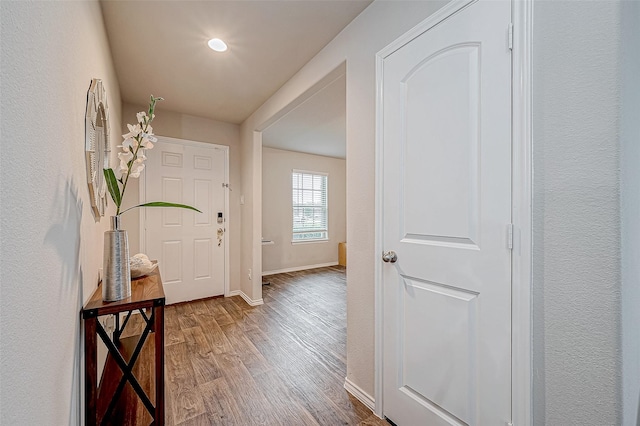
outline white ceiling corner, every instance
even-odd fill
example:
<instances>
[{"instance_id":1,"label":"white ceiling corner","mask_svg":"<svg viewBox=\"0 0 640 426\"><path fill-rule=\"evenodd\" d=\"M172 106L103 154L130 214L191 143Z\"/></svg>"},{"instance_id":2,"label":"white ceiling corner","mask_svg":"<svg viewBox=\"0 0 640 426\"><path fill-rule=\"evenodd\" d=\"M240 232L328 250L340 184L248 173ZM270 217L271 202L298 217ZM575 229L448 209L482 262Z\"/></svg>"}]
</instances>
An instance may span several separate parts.
<instances>
[{"instance_id":1,"label":"white ceiling corner","mask_svg":"<svg viewBox=\"0 0 640 426\"><path fill-rule=\"evenodd\" d=\"M118 78L123 102L146 105L150 94L166 98L159 108L232 123L241 123L274 93L329 42L365 8L370 4L371 0L330 1L326 0L226 1L143 1L101 0L104 19ZM215 53L207 47L207 41L214 37L222 38L230 48L224 53Z\"/></svg>"},{"instance_id":2,"label":"white ceiling corner","mask_svg":"<svg viewBox=\"0 0 640 426\"><path fill-rule=\"evenodd\" d=\"M346 159L346 76L343 74L319 90L262 132L263 146L280 149Z\"/></svg>"}]
</instances>

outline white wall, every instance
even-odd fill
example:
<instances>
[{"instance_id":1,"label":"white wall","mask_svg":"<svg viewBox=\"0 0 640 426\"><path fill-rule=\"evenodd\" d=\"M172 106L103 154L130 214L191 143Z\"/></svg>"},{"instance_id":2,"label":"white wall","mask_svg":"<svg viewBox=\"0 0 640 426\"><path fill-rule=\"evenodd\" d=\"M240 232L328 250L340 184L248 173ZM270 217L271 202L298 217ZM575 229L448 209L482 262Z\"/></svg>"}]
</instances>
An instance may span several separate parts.
<instances>
[{"instance_id":1,"label":"white wall","mask_svg":"<svg viewBox=\"0 0 640 426\"><path fill-rule=\"evenodd\" d=\"M230 291L240 289L240 237L241 233L240 210L240 197L241 187L239 125L163 110L162 102L158 102L156 109L156 117L153 122L154 134L162 136L229 146L229 174L231 191L229 193L229 213L227 221L230 263ZM131 254L140 252L139 229L139 216L136 210L124 215L123 226L128 232ZM147 110L149 107L123 103L122 110L122 133L126 133L126 125L135 121L137 112ZM138 181L133 185L128 186L124 205L129 206L139 204ZM147 155L154 155L153 149ZM161 95L154 93L157 97Z\"/></svg>"},{"instance_id":2,"label":"white wall","mask_svg":"<svg viewBox=\"0 0 640 426\"><path fill-rule=\"evenodd\" d=\"M621 12L622 18L622 108L620 132L621 142L620 165L621 169L622 247L622 337L623 425L631 426L640 424L640 189L640 84L637 79L640 74L640 2L627 1L622 4Z\"/></svg>"},{"instance_id":3,"label":"white wall","mask_svg":"<svg viewBox=\"0 0 640 426\"><path fill-rule=\"evenodd\" d=\"M588 425L619 424L621 420L621 302L619 164L619 86L621 1L596 1L592 2L536 2L534 22L534 110L534 201L534 293L534 419L536 424L581 424ZM248 168L245 191L257 190L256 173L261 176L259 139L254 138L253 132L344 60L347 64L347 237L349 243L348 290L348 378L369 394L373 394L373 337L374 205L375 53L443 4L432 2L388 2L376 1L304 67L242 125L243 163ZM247 265L259 264L252 246L259 243L261 225L259 218L260 206L250 206L244 224L243 252L255 256L247 259Z\"/></svg>"},{"instance_id":4,"label":"white wall","mask_svg":"<svg viewBox=\"0 0 640 426\"><path fill-rule=\"evenodd\" d=\"M1 75L0 236L0 425L80 425L82 346L79 311L96 287L102 260L103 233L108 227L108 217L96 223L93 218L86 179L84 145L85 131L84 120L88 88L92 78L103 78L110 108L110 127L113 142L120 133L120 101L118 83L115 75L98 2L0 2ZM115 213L111 207L107 215Z\"/></svg>"},{"instance_id":5,"label":"white wall","mask_svg":"<svg viewBox=\"0 0 640 426\"><path fill-rule=\"evenodd\" d=\"M341 159L263 147L262 154L262 234L265 239L274 241L273 245L262 246L262 267L264 272L338 262L338 243L346 240L346 201L345 160ZM292 209L291 174L293 169L328 173L329 241L303 244L292 244Z\"/></svg>"},{"instance_id":6,"label":"white wall","mask_svg":"<svg viewBox=\"0 0 640 426\"><path fill-rule=\"evenodd\" d=\"M620 115L621 1L547 2L534 3L533 86L533 188L534 250L533 254L534 346L534 419L536 425L621 425L621 297L619 167L620 154L619 125ZM638 183L636 179L633 188L636 203ZM629 266L628 272L632 274L637 266Z\"/></svg>"},{"instance_id":7,"label":"white wall","mask_svg":"<svg viewBox=\"0 0 640 426\"><path fill-rule=\"evenodd\" d=\"M262 271L261 221L262 213L261 195L262 145L262 136L260 132L255 131L241 124L241 175L242 189L241 196L245 203L241 205L241 255L240 288L246 297L259 305L262 301L262 280L253 271ZM251 278L256 275L256 279Z\"/></svg>"},{"instance_id":8,"label":"white wall","mask_svg":"<svg viewBox=\"0 0 640 426\"><path fill-rule=\"evenodd\" d=\"M251 116L241 126L243 185L247 201L243 209L242 271L243 287L253 299L261 297L261 283L246 279L246 268L261 270L260 248L261 228L261 205L259 195L262 187L261 138L254 137L254 130L264 130L265 123L346 60L347 78L346 90L347 96L347 240L349 245L347 283L348 334L347 339L347 377L371 396L374 392L374 234L375 101L375 54L384 47L446 3L433 1L377 1L370 6Z\"/></svg>"}]
</instances>

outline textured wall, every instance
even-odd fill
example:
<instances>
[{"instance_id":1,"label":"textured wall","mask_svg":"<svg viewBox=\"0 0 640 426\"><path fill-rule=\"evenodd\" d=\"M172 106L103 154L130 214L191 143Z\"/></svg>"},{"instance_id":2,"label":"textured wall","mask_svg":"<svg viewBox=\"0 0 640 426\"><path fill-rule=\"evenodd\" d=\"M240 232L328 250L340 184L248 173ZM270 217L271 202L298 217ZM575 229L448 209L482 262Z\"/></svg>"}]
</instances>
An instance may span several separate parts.
<instances>
[{"instance_id":1,"label":"textured wall","mask_svg":"<svg viewBox=\"0 0 640 426\"><path fill-rule=\"evenodd\" d=\"M533 254L534 342L534 420L537 425L616 425L621 423L620 311L620 241L619 166L620 72L620 1L567 2L540 2L534 4L533 86L534 250Z\"/></svg>"},{"instance_id":2,"label":"textured wall","mask_svg":"<svg viewBox=\"0 0 640 426\"><path fill-rule=\"evenodd\" d=\"M262 234L264 238L274 241L273 245L264 246L262 250L263 271L275 271L290 268L338 262L338 243L346 240L346 203L345 160L334 158L263 147L262 165L262 203L263 207L262 224ZM307 244L292 244L292 208L291 175L293 169L328 173L329 241Z\"/></svg>"},{"instance_id":3,"label":"textured wall","mask_svg":"<svg viewBox=\"0 0 640 426\"><path fill-rule=\"evenodd\" d=\"M240 162L239 125L163 110L162 102L159 102L156 111L156 117L153 122L153 128L156 135L229 146L229 174L231 191L229 193L229 215L227 222L230 263L230 291L240 289L240 188ZM128 230L129 235L130 249L132 254L139 252L139 216L136 211L131 214L126 214L123 221L123 228ZM126 124L135 121L137 112L145 110L149 107L124 103L122 107L122 116L123 134L126 130ZM138 185L128 186L127 197L124 202L127 205L135 205L138 201ZM154 155L153 149L148 155Z\"/></svg>"},{"instance_id":4,"label":"textured wall","mask_svg":"<svg viewBox=\"0 0 640 426\"><path fill-rule=\"evenodd\" d=\"M120 134L120 96L98 2L4 2L0 2L1 76L0 231L1 235L0 268L0 425L80 425L82 347L79 311L96 286L102 259L103 232L108 228L108 219L94 222L86 180L84 142L87 91L92 78L101 78L105 83L110 110L112 141Z\"/></svg>"},{"instance_id":5,"label":"textured wall","mask_svg":"<svg viewBox=\"0 0 640 426\"><path fill-rule=\"evenodd\" d=\"M622 354L623 368L622 372L623 388L623 426L640 425L640 189L640 85L637 80L640 75L640 1L627 1L622 3L621 11L622 19L622 108L620 132L621 142L621 160L622 254Z\"/></svg>"}]
</instances>

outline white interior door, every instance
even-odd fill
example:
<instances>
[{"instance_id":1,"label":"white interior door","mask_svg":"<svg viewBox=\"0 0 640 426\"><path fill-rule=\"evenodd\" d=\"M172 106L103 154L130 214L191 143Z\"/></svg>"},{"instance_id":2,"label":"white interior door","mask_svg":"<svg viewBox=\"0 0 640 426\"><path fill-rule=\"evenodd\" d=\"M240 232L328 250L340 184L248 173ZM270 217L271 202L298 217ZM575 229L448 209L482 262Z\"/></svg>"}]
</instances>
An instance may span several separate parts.
<instances>
[{"instance_id":1,"label":"white interior door","mask_svg":"<svg viewBox=\"0 0 640 426\"><path fill-rule=\"evenodd\" d=\"M384 58L382 68L382 246L385 251L394 251L398 261L384 263L382 268L383 320L383 414L399 425L505 425L511 421L511 253L508 242L508 231L511 220L511 58L508 42L508 32L511 16L511 2L481 0L455 13Z\"/></svg>"},{"instance_id":2,"label":"white interior door","mask_svg":"<svg viewBox=\"0 0 640 426\"><path fill-rule=\"evenodd\" d=\"M220 295L225 293L225 234L226 206L227 148L201 143L171 141L167 138L160 138L153 150L153 155L149 155L145 172L144 192L146 201L164 201L186 204L198 208L203 213L177 208L144 208L145 251L149 257L158 260L168 304ZM222 223L217 219L220 214Z\"/></svg>"}]
</instances>

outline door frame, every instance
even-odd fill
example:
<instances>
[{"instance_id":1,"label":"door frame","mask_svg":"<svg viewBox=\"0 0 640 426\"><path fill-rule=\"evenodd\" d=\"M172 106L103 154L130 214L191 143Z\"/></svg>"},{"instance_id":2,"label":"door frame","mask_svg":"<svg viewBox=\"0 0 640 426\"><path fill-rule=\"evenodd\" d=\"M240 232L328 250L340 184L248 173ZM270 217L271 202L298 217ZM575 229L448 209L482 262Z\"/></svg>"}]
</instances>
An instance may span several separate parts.
<instances>
[{"instance_id":1,"label":"door frame","mask_svg":"<svg viewBox=\"0 0 640 426\"><path fill-rule=\"evenodd\" d=\"M531 357L532 345L531 317L532 313L531 296L532 284L532 113L531 63L533 0L512 0L512 215L514 238L512 256L512 415L511 425L528 426L532 425L532 361ZM382 128L382 100L383 66L385 58L409 42L452 15L469 6L479 0L453 0L376 54L376 109L375 220L375 355L374 359L375 371L374 382L375 414L384 419L383 400L383 291L381 254L384 250L382 238L383 233Z\"/></svg>"},{"instance_id":2,"label":"door frame","mask_svg":"<svg viewBox=\"0 0 640 426\"><path fill-rule=\"evenodd\" d=\"M224 180L227 185L229 182L229 146L203 142L188 140L156 135L158 142L168 143L186 146L191 146L208 149L218 148L224 150L225 160L225 169ZM224 222L226 238L224 252L225 257L224 266L224 297L230 297L230 284L229 279L230 275L229 242L229 223L227 219L229 218L229 187L225 192ZM141 252L146 252L146 218L144 208L139 209L139 243ZM142 173L139 182L139 200L146 200L146 173Z\"/></svg>"}]
</instances>

